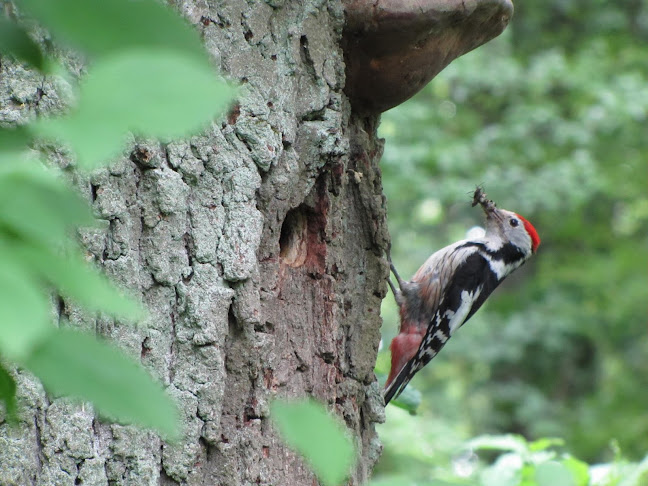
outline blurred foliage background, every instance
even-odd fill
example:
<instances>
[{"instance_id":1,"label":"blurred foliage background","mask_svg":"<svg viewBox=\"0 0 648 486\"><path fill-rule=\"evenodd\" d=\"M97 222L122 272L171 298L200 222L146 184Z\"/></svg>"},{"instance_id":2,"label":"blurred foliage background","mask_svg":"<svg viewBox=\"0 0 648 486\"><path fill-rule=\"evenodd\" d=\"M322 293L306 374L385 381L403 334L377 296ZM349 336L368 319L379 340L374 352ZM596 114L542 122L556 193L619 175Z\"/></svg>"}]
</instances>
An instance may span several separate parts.
<instances>
[{"instance_id":1,"label":"blurred foliage background","mask_svg":"<svg viewBox=\"0 0 648 486\"><path fill-rule=\"evenodd\" d=\"M394 406L387 407L387 422L379 430L385 449L376 471L376 481L406 475L398 484L426 484L435 477L456 484L479 484L480 464L490 458L466 456L464 442L475 435L514 433L533 441L547 436L564 438L564 448L590 464L641 460L648 451L648 4L644 0L553 0L518 2L511 25L501 37L454 62L414 98L383 115L380 134L386 139L382 181L388 198L393 260L401 275L408 279L433 251L466 236L467 229L482 223L482 212L469 206L474 185L481 184L499 206L519 212L534 224L543 240L537 255L508 279L412 383L423 395L417 415L412 416ZM387 373L389 366L389 343L397 331L398 319L393 299L385 298L383 344L376 371Z\"/></svg>"}]
</instances>

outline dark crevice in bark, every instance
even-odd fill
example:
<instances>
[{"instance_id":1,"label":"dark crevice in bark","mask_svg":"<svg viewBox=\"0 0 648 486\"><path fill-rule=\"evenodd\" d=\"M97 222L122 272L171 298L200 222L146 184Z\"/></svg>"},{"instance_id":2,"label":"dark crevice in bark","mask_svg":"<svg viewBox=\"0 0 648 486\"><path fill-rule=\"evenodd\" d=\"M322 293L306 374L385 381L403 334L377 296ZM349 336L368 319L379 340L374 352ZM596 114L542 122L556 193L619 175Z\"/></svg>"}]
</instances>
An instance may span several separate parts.
<instances>
[{"instance_id":1,"label":"dark crevice in bark","mask_svg":"<svg viewBox=\"0 0 648 486\"><path fill-rule=\"evenodd\" d=\"M147 336L142 342L141 344L140 359L143 360L149 355L151 351L150 344L150 338Z\"/></svg>"},{"instance_id":2,"label":"dark crevice in bark","mask_svg":"<svg viewBox=\"0 0 648 486\"><path fill-rule=\"evenodd\" d=\"M304 121L324 121L325 119L325 115L327 108L328 107L323 107L320 109L318 109L307 113L300 118Z\"/></svg>"},{"instance_id":3,"label":"dark crevice in bark","mask_svg":"<svg viewBox=\"0 0 648 486\"><path fill-rule=\"evenodd\" d=\"M62 319L67 316L65 312L65 304L64 300L61 296L57 294L54 298L55 300L55 310L57 317L57 321L60 326L60 324Z\"/></svg>"},{"instance_id":4,"label":"dark crevice in bark","mask_svg":"<svg viewBox=\"0 0 648 486\"><path fill-rule=\"evenodd\" d=\"M80 461L75 464L76 468L76 471L74 475L74 484L76 485L80 485L82 484L82 480L79 476L80 470L80 468L86 460L82 459Z\"/></svg>"},{"instance_id":5,"label":"dark crevice in bark","mask_svg":"<svg viewBox=\"0 0 648 486\"><path fill-rule=\"evenodd\" d=\"M172 325L171 330L171 343L168 354L169 358L168 371L169 369L169 379L170 383L173 383L175 377L176 371L177 347L178 346L177 339L177 330L178 320L180 317L179 309L181 308L181 296L179 295L177 287L174 287L174 295L175 297L170 316Z\"/></svg>"},{"instance_id":6,"label":"dark crevice in bark","mask_svg":"<svg viewBox=\"0 0 648 486\"><path fill-rule=\"evenodd\" d=\"M99 186L94 184L90 184L91 194L91 202L93 203L96 201L97 197L97 191Z\"/></svg>"},{"instance_id":7,"label":"dark crevice in bark","mask_svg":"<svg viewBox=\"0 0 648 486\"><path fill-rule=\"evenodd\" d=\"M34 424L36 439L36 457L37 461L35 474L34 475L36 479L33 484L37 484L38 480L43 468L43 464L45 460L44 455L42 440L42 431L39 422L39 415L34 416ZM43 415L45 415L46 406L44 409L37 409L37 411Z\"/></svg>"},{"instance_id":8,"label":"dark crevice in bark","mask_svg":"<svg viewBox=\"0 0 648 486\"><path fill-rule=\"evenodd\" d=\"M234 307L233 305L229 307L228 316L228 327L229 331L227 339L238 339L243 337L243 328L239 325L235 315Z\"/></svg>"},{"instance_id":9,"label":"dark crevice in bark","mask_svg":"<svg viewBox=\"0 0 648 486\"><path fill-rule=\"evenodd\" d=\"M305 34L300 37L300 47L301 59L304 66L305 71L314 79L318 79L318 76L316 72L313 59L309 50L309 43L308 38Z\"/></svg>"},{"instance_id":10,"label":"dark crevice in bark","mask_svg":"<svg viewBox=\"0 0 648 486\"><path fill-rule=\"evenodd\" d=\"M191 280L193 276L194 257L195 253L194 250L195 244L191 233L184 233L183 240L185 249L187 256L188 262L188 266L192 268L191 273L185 276L183 274L183 283L188 284Z\"/></svg>"}]
</instances>

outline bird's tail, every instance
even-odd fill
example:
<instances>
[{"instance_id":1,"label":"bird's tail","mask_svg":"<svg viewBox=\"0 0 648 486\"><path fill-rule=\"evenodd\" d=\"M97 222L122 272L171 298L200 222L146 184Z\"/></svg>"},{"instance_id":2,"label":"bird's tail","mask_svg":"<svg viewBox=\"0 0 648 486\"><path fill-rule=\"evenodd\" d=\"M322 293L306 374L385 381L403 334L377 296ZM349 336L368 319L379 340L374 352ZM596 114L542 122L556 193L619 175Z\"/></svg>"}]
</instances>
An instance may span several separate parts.
<instances>
[{"instance_id":1,"label":"bird's tail","mask_svg":"<svg viewBox=\"0 0 648 486\"><path fill-rule=\"evenodd\" d=\"M392 341L390 345L391 355L391 369L385 387L384 398L385 396L385 406L396 395L400 394L417 370L412 371L412 365L411 360L416 354L420 346L422 338L418 326L412 325L405 320L401 325L401 331Z\"/></svg>"},{"instance_id":2,"label":"bird's tail","mask_svg":"<svg viewBox=\"0 0 648 486\"><path fill-rule=\"evenodd\" d=\"M394 398L401 394L413 376L411 372L412 361L408 361L401 369L393 380L387 382L384 392L384 398L385 406Z\"/></svg>"}]
</instances>

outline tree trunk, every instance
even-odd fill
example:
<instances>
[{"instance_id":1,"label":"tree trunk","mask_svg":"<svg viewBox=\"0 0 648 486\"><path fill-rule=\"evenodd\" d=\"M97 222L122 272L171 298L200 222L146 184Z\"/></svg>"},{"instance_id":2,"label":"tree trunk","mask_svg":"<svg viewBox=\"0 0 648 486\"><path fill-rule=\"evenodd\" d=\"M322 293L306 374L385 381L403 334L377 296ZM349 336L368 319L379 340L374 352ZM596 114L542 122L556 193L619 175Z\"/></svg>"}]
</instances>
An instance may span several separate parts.
<instances>
[{"instance_id":1,"label":"tree trunk","mask_svg":"<svg viewBox=\"0 0 648 486\"><path fill-rule=\"evenodd\" d=\"M372 425L382 417L382 399L373 371L380 335L380 306L388 270L381 258L387 242L384 204L378 162L383 148L375 135L377 117L355 118L344 93L344 59L340 48L344 15L340 1L180 0L172 3L203 33L206 46L226 75L244 84L242 95L225 122L190 140L165 144L144 140L113 167L75 178L105 226L81 232L86 250L115 281L139 294L150 310L150 318L137 328L102 318L88 318L70 303L61 304L58 318L110 338L139 359L160 380L181 406L186 437L176 445L166 445L153 432L112 424L95 416L90 406L77 405L66 399L47 396L34 377L19 371L20 424L16 429L0 423L0 484L77 485L297 485L317 483L305 463L283 445L268 417L268 403L275 397L315 396L343 418L359 449L359 460L350 484L364 483L381 449ZM61 106L64 89L59 80L45 79L5 61L0 72L0 122L19 122ZM53 150L54 155L66 166L65 154Z\"/></svg>"}]
</instances>

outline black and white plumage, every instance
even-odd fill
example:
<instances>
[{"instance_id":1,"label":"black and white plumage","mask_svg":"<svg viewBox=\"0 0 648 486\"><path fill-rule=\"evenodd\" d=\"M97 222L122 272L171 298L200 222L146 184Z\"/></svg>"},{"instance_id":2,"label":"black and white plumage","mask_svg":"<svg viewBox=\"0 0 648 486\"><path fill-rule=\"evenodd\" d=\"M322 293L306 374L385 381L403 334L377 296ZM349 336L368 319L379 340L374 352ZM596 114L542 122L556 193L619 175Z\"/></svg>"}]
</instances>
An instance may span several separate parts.
<instances>
[{"instance_id":1,"label":"black and white plumage","mask_svg":"<svg viewBox=\"0 0 648 486\"><path fill-rule=\"evenodd\" d=\"M456 330L464 324L480 307L497 286L511 273L525 262L536 250L540 242L537 231L527 220L513 212L497 208L478 187L473 205L480 203L486 215L486 228L484 237L468 240L461 240L438 251L428 258L410 281L402 281L390 261L391 268L399 284L400 291L390 283L400 310L401 320L400 332L392 341L390 348L392 353L392 366L384 391L385 404L401 393L413 376L437 354Z\"/></svg>"}]
</instances>

